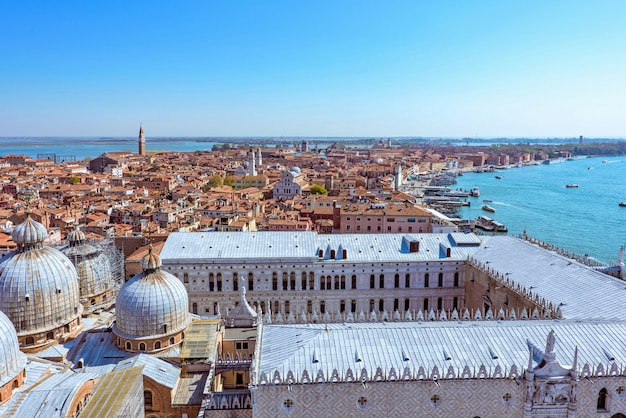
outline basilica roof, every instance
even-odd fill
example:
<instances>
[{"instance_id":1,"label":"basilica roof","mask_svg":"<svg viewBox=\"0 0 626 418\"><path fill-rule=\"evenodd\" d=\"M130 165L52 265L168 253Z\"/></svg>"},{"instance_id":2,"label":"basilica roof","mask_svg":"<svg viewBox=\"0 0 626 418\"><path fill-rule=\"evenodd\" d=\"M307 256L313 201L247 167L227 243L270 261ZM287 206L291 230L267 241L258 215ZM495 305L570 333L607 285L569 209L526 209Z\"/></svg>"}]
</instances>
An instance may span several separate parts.
<instances>
[{"instance_id":1,"label":"basilica roof","mask_svg":"<svg viewBox=\"0 0 626 418\"><path fill-rule=\"evenodd\" d=\"M45 227L28 216L13 232L13 238L18 245L18 249L0 260L0 308L12 321L19 335L41 332L54 329L75 319L81 315L82 307L79 302L79 287L77 271L68 258L61 252L42 243L48 237Z\"/></svg>"},{"instance_id":2,"label":"basilica roof","mask_svg":"<svg viewBox=\"0 0 626 418\"><path fill-rule=\"evenodd\" d=\"M142 262L143 271L136 275L123 285L116 299L116 317L115 332L127 338L141 338L162 335L169 335L185 329L191 320L188 304L188 297L186 289L180 280L173 275L160 269L161 259L151 249Z\"/></svg>"},{"instance_id":3,"label":"basilica roof","mask_svg":"<svg viewBox=\"0 0 626 418\"><path fill-rule=\"evenodd\" d=\"M86 243L84 234L77 226L68 235L69 245L61 250L72 262L76 268L80 281L80 294L81 298L88 298L92 296L101 294L114 287L115 283L112 274L110 261L102 251L93 245Z\"/></svg>"}]
</instances>

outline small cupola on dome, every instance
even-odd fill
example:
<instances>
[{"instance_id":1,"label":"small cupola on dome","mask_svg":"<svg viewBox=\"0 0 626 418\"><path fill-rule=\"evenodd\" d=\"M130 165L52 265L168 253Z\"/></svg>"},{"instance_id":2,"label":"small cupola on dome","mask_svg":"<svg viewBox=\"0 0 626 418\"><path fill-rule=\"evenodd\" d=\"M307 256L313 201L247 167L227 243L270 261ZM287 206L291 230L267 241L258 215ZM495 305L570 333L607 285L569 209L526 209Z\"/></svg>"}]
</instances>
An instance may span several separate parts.
<instances>
[{"instance_id":1,"label":"small cupola on dome","mask_svg":"<svg viewBox=\"0 0 626 418\"><path fill-rule=\"evenodd\" d=\"M161 268L162 263L159 255L154 252L152 244L149 245L148 253L142 260L141 266L144 273L152 272L157 270Z\"/></svg>"},{"instance_id":2,"label":"small cupola on dome","mask_svg":"<svg viewBox=\"0 0 626 418\"><path fill-rule=\"evenodd\" d=\"M76 224L73 230L68 233L68 237L67 237L69 245L72 247L80 245L84 243L86 238L85 239L85 234L80 230L77 224Z\"/></svg>"},{"instance_id":3,"label":"small cupola on dome","mask_svg":"<svg viewBox=\"0 0 626 418\"><path fill-rule=\"evenodd\" d=\"M12 238L20 250L28 249L34 247L38 248L42 246L44 241L48 238L48 233L44 225L32 219L30 210L26 210L26 218L24 222L16 226L12 232Z\"/></svg>"}]
</instances>

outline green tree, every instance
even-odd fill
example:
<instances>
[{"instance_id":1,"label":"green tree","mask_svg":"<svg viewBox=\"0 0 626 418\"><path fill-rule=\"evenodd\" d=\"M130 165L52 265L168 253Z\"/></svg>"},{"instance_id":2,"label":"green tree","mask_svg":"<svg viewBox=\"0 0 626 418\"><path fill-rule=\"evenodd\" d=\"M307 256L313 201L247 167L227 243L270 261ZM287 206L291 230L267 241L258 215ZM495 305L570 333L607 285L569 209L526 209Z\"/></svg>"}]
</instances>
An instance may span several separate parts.
<instances>
[{"instance_id":1,"label":"green tree","mask_svg":"<svg viewBox=\"0 0 626 418\"><path fill-rule=\"evenodd\" d=\"M220 175L218 174L214 174L208 181L205 185L206 188L209 189L222 186L223 185L223 181Z\"/></svg>"},{"instance_id":2,"label":"green tree","mask_svg":"<svg viewBox=\"0 0 626 418\"><path fill-rule=\"evenodd\" d=\"M71 176L69 180L71 184L75 184L80 183L81 180L80 179L78 176Z\"/></svg>"},{"instance_id":3,"label":"green tree","mask_svg":"<svg viewBox=\"0 0 626 418\"><path fill-rule=\"evenodd\" d=\"M212 148L213 151L225 150L229 150L231 147L231 145L227 143L223 144L214 144Z\"/></svg>"},{"instance_id":4,"label":"green tree","mask_svg":"<svg viewBox=\"0 0 626 418\"><path fill-rule=\"evenodd\" d=\"M310 187L311 194L318 194L327 195L328 193L327 189L320 185L314 185Z\"/></svg>"},{"instance_id":5,"label":"green tree","mask_svg":"<svg viewBox=\"0 0 626 418\"><path fill-rule=\"evenodd\" d=\"M227 176L224 180L223 183L224 185L229 186L233 186L234 184L234 180L231 176Z\"/></svg>"}]
</instances>

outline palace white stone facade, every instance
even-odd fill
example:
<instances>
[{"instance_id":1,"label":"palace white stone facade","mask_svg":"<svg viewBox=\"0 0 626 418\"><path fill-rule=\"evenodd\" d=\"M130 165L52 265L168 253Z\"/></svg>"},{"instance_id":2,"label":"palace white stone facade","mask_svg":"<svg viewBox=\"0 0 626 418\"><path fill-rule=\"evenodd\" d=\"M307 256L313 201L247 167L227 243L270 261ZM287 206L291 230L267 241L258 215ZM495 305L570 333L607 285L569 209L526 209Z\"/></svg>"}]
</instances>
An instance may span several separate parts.
<instances>
[{"instance_id":1,"label":"palace white stone facade","mask_svg":"<svg viewBox=\"0 0 626 418\"><path fill-rule=\"evenodd\" d=\"M463 307L465 260L482 244L482 239L474 235L460 234L397 234L319 235L313 232L257 232L253 233L174 233L170 235L161 253L163 269L179 277L187 288L193 314L218 314L218 306L223 310L233 308L239 301L238 280L243 279L247 290L247 299L264 313L280 314L286 321L289 316L301 318L304 313L309 322L316 316L344 314L390 316L395 312L441 310L449 311Z\"/></svg>"},{"instance_id":2,"label":"palace white stone facade","mask_svg":"<svg viewBox=\"0 0 626 418\"><path fill-rule=\"evenodd\" d=\"M200 314L226 313L238 305L241 285L249 289L247 295L262 320L251 373L251 409L229 407L225 397L217 410L207 410L205 416L295 417L310 414L317 416L540 417L625 417L626 409L626 349L626 307L618 296L625 283L549 249L511 236L482 237L457 233L446 234L320 235L313 233L173 233L168 239L161 254L165 268L185 283L193 310Z\"/></svg>"}]
</instances>

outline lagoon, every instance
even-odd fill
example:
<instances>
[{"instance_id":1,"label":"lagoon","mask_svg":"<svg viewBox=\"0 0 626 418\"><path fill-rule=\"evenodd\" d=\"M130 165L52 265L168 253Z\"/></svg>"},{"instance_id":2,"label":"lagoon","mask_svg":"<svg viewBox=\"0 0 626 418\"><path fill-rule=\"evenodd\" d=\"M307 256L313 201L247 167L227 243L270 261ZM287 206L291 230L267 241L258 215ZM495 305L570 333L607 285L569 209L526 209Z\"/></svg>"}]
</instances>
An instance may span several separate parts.
<instances>
[{"instance_id":1,"label":"lagoon","mask_svg":"<svg viewBox=\"0 0 626 418\"><path fill-rule=\"evenodd\" d=\"M502 170L494 173L468 173L457 178L458 183L454 187L468 190L477 185L482 194L477 198L468 198L472 206L460 209L460 216L465 219L472 219L484 214L506 225L510 234L520 234L526 231L528 235L580 255L586 254L606 263L617 259L619 248L626 243L626 209L618 205L620 201L626 201L626 157L595 157L571 160L558 164L542 164ZM487 213L481 210L484 199L493 200L488 204L495 209L496 213ZM578 188L566 188L567 184L578 184Z\"/></svg>"}]
</instances>

